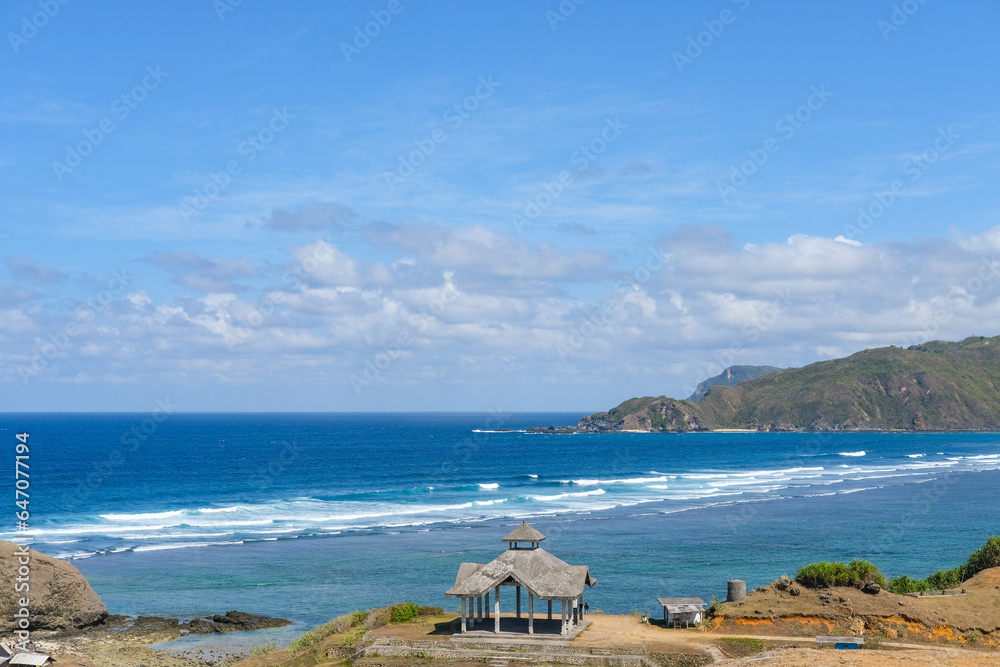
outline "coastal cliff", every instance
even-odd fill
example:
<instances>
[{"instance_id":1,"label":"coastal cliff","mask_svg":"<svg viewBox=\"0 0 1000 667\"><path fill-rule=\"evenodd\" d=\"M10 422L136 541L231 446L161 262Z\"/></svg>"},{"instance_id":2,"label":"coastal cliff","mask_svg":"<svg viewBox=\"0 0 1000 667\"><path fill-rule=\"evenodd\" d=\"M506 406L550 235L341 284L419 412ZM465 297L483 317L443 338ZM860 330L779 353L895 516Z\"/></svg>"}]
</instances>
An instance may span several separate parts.
<instances>
[{"instance_id":1,"label":"coastal cliff","mask_svg":"<svg viewBox=\"0 0 1000 667\"><path fill-rule=\"evenodd\" d=\"M782 370L783 369L773 366L735 365L726 368L720 374L699 383L695 390L686 400L695 403L699 402L713 386L733 386L755 378Z\"/></svg>"},{"instance_id":2,"label":"coastal cliff","mask_svg":"<svg viewBox=\"0 0 1000 667\"><path fill-rule=\"evenodd\" d=\"M766 374L732 386L713 385L698 403L661 396L633 398L608 411L585 416L576 426L564 427L556 432L610 432L633 431L676 432L728 429L775 431L1000 431L1000 336L990 338L973 336L958 343L935 341L907 348L889 347L865 350L846 357Z\"/></svg>"}]
</instances>

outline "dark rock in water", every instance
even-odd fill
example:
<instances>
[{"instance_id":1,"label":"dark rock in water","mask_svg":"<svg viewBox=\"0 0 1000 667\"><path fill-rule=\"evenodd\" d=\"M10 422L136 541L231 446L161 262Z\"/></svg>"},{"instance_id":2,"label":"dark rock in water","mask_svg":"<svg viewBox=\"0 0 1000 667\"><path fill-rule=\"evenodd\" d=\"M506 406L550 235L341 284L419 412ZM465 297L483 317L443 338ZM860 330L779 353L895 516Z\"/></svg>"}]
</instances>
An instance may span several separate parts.
<instances>
[{"instance_id":1,"label":"dark rock in water","mask_svg":"<svg viewBox=\"0 0 1000 667\"><path fill-rule=\"evenodd\" d=\"M865 593L872 594L878 594L881 590L880 585L874 582L867 582L861 590Z\"/></svg>"},{"instance_id":2,"label":"dark rock in water","mask_svg":"<svg viewBox=\"0 0 1000 667\"><path fill-rule=\"evenodd\" d=\"M292 623L285 619L255 615L233 610L228 612L224 615L216 615L208 619L196 619L180 625L180 629L195 634L210 634L216 632L230 632L282 627Z\"/></svg>"},{"instance_id":3,"label":"dark rock in water","mask_svg":"<svg viewBox=\"0 0 1000 667\"><path fill-rule=\"evenodd\" d=\"M107 608L93 589L77 568L70 563L30 549L27 556L21 555L20 547L10 542L0 540L0 582L14 582L23 558L30 569L30 594L23 595L30 598L31 630L68 630L84 628L101 623L108 617ZM20 596L16 595L11 584L0 597L0 635L9 635L15 628L14 614L18 611L15 605Z\"/></svg>"},{"instance_id":4,"label":"dark rock in water","mask_svg":"<svg viewBox=\"0 0 1000 667\"><path fill-rule=\"evenodd\" d=\"M792 596L798 596L801 594L801 590L797 587L792 586L789 590L789 594Z\"/></svg>"},{"instance_id":5,"label":"dark rock in water","mask_svg":"<svg viewBox=\"0 0 1000 667\"><path fill-rule=\"evenodd\" d=\"M193 634L211 634L217 631L216 626L213 622L203 619L195 619L183 624L180 629Z\"/></svg>"}]
</instances>

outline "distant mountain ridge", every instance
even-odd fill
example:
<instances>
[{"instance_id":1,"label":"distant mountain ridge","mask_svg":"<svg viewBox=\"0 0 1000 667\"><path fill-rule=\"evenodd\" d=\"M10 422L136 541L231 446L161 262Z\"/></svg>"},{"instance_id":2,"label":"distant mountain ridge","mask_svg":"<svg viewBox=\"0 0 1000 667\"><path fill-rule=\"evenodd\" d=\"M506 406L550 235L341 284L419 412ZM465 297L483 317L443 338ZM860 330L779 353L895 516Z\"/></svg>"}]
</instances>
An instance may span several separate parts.
<instances>
[{"instance_id":1,"label":"distant mountain ridge","mask_svg":"<svg viewBox=\"0 0 1000 667\"><path fill-rule=\"evenodd\" d=\"M783 369L773 366L735 365L727 368L720 374L699 383L695 390L686 400L695 403L699 402L713 386L734 386L738 384L757 377L778 371Z\"/></svg>"},{"instance_id":2,"label":"distant mountain ridge","mask_svg":"<svg viewBox=\"0 0 1000 667\"><path fill-rule=\"evenodd\" d=\"M894 346L865 350L843 358L770 373L731 386L713 385L698 403L661 396L629 399L611 410L583 417L577 426L559 430L567 432L610 432L635 430L669 432L727 429L774 431L1000 431L1000 336L996 337L971 337L959 342L934 341L904 349Z\"/></svg>"}]
</instances>

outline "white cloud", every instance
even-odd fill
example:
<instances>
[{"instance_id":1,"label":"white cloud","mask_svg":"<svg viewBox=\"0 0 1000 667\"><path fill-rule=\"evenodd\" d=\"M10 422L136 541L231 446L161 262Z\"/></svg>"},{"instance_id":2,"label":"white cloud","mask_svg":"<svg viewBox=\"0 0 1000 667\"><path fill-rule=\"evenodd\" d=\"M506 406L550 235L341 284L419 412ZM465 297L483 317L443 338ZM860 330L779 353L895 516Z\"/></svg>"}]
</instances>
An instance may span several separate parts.
<instances>
[{"instance_id":1,"label":"white cloud","mask_svg":"<svg viewBox=\"0 0 1000 667\"><path fill-rule=\"evenodd\" d=\"M451 230L425 224L392 227L378 251L402 254L373 262L369 251L319 241L285 248L288 262L255 263L246 258L207 258L184 252L161 252L149 257L149 265L167 270L179 280L202 280L204 289L187 296L157 297L138 289L122 295L83 327L39 381L110 377L119 382L146 380L267 388L293 386L308 379L356 401L349 379L386 350L394 350L390 364L379 370L378 386L396 391L435 391L445 386L517 385L545 380L554 387L619 387L618 392L684 395L694 384L731 363L802 364L872 346L913 344L927 338L959 339L968 335L1000 333L1000 264L991 267L974 242L935 239L906 244L850 244L834 238L794 235L786 241L738 245L721 229L681 229L652 243L667 255L662 265L644 242L633 257L619 260L636 282L619 283L623 272L601 253L529 245L478 226ZM13 300L1 326L7 382L19 381L16 370L50 332L59 331L73 314L40 313L31 302ZM245 278L264 280L271 287L259 292L230 290L232 281ZM541 287L535 291L504 291L504 286L530 282Z\"/></svg>"}]
</instances>

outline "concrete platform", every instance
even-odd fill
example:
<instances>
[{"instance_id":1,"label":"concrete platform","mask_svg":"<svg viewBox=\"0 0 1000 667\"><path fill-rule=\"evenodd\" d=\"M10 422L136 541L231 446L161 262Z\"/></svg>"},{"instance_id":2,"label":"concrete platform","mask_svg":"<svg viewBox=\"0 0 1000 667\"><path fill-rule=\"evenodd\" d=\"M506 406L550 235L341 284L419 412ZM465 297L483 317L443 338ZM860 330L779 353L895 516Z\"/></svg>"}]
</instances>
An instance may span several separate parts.
<instances>
[{"instance_id":1,"label":"concrete platform","mask_svg":"<svg viewBox=\"0 0 1000 667\"><path fill-rule=\"evenodd\" d=\"M565 636L560 634L561 622L558 618L551 620L535 618L534 623L534 634L528 636L528 619L523 617L519 619L502 616L500 620L500 634L495 633L495 620L491 618L468 628L464 634L453 634L450 641L460 641L464 638L478 642L492 638L508 642L513 639L522 640L526 642L539 641L545 642L556 641L570 641L591 624L586 620L578 626L571 627L569 633Z\"/></svg>"}]
</instances>

